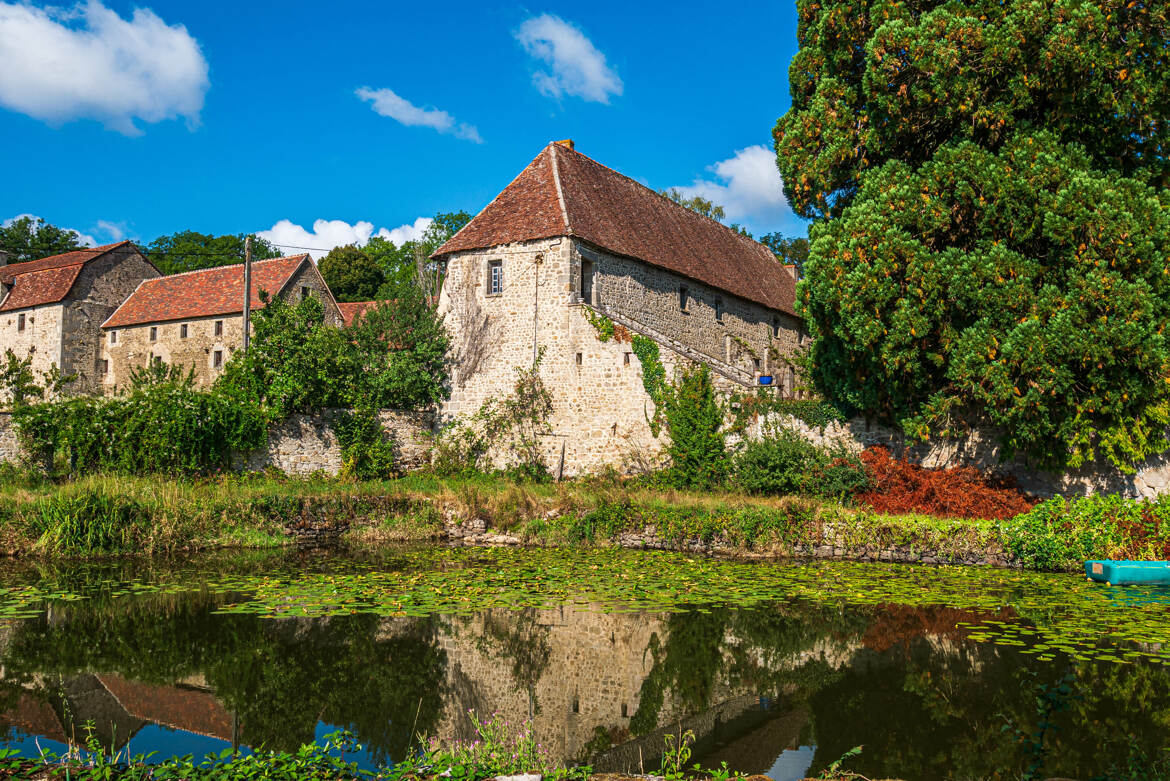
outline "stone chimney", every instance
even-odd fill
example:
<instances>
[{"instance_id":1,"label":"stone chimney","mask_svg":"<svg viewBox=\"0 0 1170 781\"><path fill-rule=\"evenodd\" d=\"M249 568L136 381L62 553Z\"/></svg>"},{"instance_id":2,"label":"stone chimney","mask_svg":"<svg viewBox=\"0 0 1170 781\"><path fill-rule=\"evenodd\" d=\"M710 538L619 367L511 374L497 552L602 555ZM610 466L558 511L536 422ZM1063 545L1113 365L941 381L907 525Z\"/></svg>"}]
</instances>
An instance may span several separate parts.
<instances>
[{"instance_id":1,"label":"stone chimney","mask_svg":"<svg viewBox=\"0 0 1170 781\"><path fill-rule=\"evenodd\" d=\"M559 145L575 151L575 147L574 143L572 139L567 139L554 142Z\"/></svg>"},{"instance_id":2,"label":"stone chimney","mask_svg":"<svg viewBox=\"0 0 1170 781\"><path fill-rule=\"evenodd\" d=\"M7 265L8 254L6 251L0 250L0 267L3 267Z\"/></svg>"},{"instance_id":3,"label":"stone chimney","mask_svg":"<svg viewBox=\"0 0 1170 781\"><path fill-rule=\"evenodd\" d=\"M782 264L782 268L791 276L794 281L799 281L799 277L796 265L794 264Z\"/></svg>"}]
</instances>

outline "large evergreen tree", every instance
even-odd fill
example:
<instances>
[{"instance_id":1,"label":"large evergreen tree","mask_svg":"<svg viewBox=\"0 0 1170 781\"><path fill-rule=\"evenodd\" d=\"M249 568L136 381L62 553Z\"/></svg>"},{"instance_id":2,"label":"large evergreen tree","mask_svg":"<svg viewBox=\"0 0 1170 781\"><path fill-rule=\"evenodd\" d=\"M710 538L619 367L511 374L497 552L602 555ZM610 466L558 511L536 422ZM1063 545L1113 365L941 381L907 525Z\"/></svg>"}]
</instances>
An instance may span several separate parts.
<instances>
[{"instance_id":1,"label":"large evergreen tree","mask_svg":"<svg viewBox=\"0 0 1170 781\"><path fill-rule=\"evenodd\" d=\"M1167 447L1162 433L1170 417L1170 345L1163 331L1170 316L1170 124L1170 6L1145 0L973 0L963 1L798 0L800 51L789 69L793 106L775 127L776 148L787 195L798 214L816 219L800 299L813 336L814 378L829 399L924 437L988 422L1002 427L1005 446L1057 467L1102 454L1123 468Z\"/></svg>"}]
</instances>

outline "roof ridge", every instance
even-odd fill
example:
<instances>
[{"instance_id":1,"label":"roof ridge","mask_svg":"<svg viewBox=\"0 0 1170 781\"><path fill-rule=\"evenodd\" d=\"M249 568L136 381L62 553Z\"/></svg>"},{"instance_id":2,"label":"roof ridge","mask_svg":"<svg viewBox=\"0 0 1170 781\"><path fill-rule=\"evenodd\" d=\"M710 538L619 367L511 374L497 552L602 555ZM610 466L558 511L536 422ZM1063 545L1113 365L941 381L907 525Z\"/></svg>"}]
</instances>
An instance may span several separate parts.
<instances>
[{"instance_id":1,"label":"roof ridge","mask_svg":"<svg viewBox=\"0 0 1170 781\"><path fill-rule=\"evenodd\" d=\"M213 266L165 275L148 280L144 280L144 282L160 279L169 279L177 277L198 274L239 267L246 265L242 262L217 266ZM309 257L309 253L303 253L298 255L270 258L252 261L252 266L277 261L299 259Z\"/></svg>"},{"instance_id":2,"label":"roof ridge","mask_svg":"<svg viewBox=\"0 0 1170 781\"><path fill-rule=\"evenodd\" d=\"M551 150L553 180L566 232L568 235L572 235L572 229L565 201L559 173L559 163L557 146L560 146L555 142L551 142L546 148Z\"/></svg>"},{"instance_id":3,"label":"roof ridge","mask_svg":"<svg viewBox=\"0 0 1170 781\"><path fill-rule=\"evenodd\" d=\"M741 239L763 247L768 248L753 237L746 236L720 221L696 211L674 201L660 192L616 170L573 148L567 147L562 147L592 163L641 188L666 201L674 207L697 217L708 221L720 227Z\"/></svg>"}]
</instances>

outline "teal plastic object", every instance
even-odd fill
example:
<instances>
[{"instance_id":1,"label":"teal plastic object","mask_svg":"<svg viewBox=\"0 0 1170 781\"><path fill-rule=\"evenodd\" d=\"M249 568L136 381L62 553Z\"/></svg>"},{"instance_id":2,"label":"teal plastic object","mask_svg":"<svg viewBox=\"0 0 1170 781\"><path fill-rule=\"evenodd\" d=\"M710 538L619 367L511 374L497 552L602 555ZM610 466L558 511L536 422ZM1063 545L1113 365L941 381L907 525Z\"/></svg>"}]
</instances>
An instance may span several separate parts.
<instances>
[{"instance_id":1,"label":"teal plastic object","mask_svg":"<svg viewBox=\"0 0 1170 781\"><path fill-rule=\"evenodd\" d=\"M1170 561L1125 561L1097 560L1085 562L1085 573L1089 579L1111 585L1134 585L1153 584L1170 585Z\"/></svg>"}]
</instances>

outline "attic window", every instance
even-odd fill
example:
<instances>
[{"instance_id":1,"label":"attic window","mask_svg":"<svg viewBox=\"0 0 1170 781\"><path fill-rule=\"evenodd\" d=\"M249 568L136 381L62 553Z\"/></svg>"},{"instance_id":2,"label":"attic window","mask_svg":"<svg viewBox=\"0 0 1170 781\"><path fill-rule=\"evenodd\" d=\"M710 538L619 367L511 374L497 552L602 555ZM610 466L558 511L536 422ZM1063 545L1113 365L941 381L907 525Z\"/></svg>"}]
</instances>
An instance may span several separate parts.
<instances>
[{"instance_id":1,"label":"attic window","mask_svg":"<svg viewBox=\"0 0 1170 781\"><path fill-rule=\"evenodd\" d=\"M180 338L184 339L188 337L188 325L184 323L180 325Z\"/></svg>"},{"instance_id":2,"label":"attic window","mask_svg":"<svg viewBox=\"0 0 1170 781\"><path fill-rule=\"evenodd\" d=\"M301 300L304 300L310 296L310 288L306 286L302 286L301 289L300 296Z\"/></svg>"},{"instance_id":3,"label":"attic window","mask_svg":"<svg viewBox=\"0 0 1170 781\"><path fill-rule=\"evenodd\" d=\"M581 272L580 291L581 301L586 304L593 305L594 264L591 261L583 260L581 264Z\"/></svg>"},{"instance_id":4,"label":"attic window","mask_svg":"<svg viewBox=\"0 0 1170 781\"><path fill-rule=\"evenodd\" d=\"M215 321L214 328L214 336L223 336L223 327L224 323L221 319L220 321Z\"/></svg>"},{"instance_id":5,"label":"attic window","mask_svg":"<svg viewBox=\"0 0 1170 781\"><path fill-rule=\"evenodd\" d=\"M780 335L780 320L778 316L773 316L772 321L772 331L773 337L778 338Z\"/></svg>"},{"instance_id":6,"label":"attic window","mask_svg":"<svg viewBox=\"0 0 1170 781\"><path fill-rule=\"evenodd\" d=\"M149 330L149 338L151 342L157 341L157 327L153 326Z\"/></svg>"},{"instance_id":7,"label":"attic window","mask_svg":"<svg viewBox=\"0 0 1170 781\"><path fill-rule=\"evenodd\" d=\"M722 323L724 319L724 306L722 298L715 298L714 308L715 318L716 322Z\"/></svg>"},{"instance_id":8,"label":"attic window","mask_svg":"<svg viewBox=\"0 0 1170 781\"><path fill-rule=\"evenodd\" d=\"M681 312L687 312L688 308L689 298L688 288L685 286L679 286L679 304Z\"/></svg>"},{"instance_id":9,"label":"attic window","mask_svg":"<svg viewBox=\"0 0 1170 781\"><path fill-rule=\"evenodd\" d=\"M110 344L117 344L117 330L111 330L109 336L109 340Z\"/></svg>"},{"instance_id":10,"label":"attic window","mask_svg":"<svg viewBox=\"0 0 1170 781\"><path fill-rule=\"evenodd\" d=\"M18 332L24 332L26 325L26 315L22 313L18 315L17 328Z\"/></svg>"}]
</instances>

